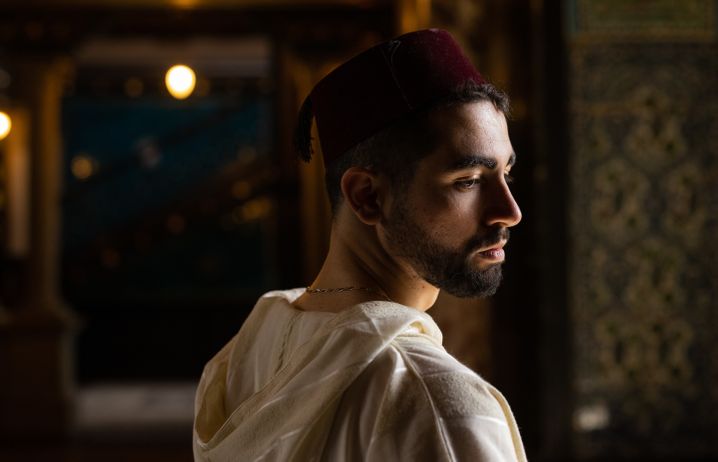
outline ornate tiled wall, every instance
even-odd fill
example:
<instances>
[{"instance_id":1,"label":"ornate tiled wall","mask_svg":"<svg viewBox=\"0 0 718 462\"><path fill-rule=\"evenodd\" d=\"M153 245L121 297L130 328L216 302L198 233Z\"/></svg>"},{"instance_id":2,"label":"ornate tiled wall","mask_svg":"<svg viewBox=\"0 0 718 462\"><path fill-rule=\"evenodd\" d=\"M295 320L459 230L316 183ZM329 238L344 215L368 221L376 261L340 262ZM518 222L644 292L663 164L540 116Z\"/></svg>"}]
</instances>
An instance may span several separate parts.
<instances>
[{"instance_id":1,"label":"ornate tiled wall","mask_svg":"<svg viewBox=\"0 0 718 462\"><path fill-rule=\"evenodd\" d=\"M718 54L715 1L640 1L575 0L567 2L569 15L570 153L569 221L571 238L569 260L570 309L573 329L574 448L579 459L655 458L681 460L718 455L718 182Z\"/></svg>"}]
</instances>

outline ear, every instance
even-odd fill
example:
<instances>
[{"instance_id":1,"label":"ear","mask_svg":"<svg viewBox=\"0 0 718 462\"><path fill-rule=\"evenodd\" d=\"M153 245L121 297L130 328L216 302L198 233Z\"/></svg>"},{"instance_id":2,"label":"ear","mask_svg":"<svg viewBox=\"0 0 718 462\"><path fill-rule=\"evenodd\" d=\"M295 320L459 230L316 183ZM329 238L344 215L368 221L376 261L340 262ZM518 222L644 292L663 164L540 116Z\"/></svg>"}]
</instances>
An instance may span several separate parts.
<instances>
[{"instance_id":1,"label":"ear","mask_svg":"<svg viewBox=\"0 0 718 462\"><path fill-rule=\"evenodd\" d=\"M363 167L351 167L343 173L340 183L343 196L346 203L360 221L368 225L374 225L380 222L382 218L382 211L381 206L382 196L381 183L377 174Z\"/></svg>"}]
</instances>

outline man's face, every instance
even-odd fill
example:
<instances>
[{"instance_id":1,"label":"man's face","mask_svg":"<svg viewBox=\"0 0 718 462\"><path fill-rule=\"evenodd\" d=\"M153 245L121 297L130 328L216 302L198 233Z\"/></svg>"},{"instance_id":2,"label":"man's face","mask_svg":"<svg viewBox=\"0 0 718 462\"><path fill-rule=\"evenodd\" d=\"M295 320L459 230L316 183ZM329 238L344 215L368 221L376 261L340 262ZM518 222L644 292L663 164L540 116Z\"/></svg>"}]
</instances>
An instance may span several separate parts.
<instances>
[{"instance_id":1,"label":"man's face","mask_svg":"<svg viewBox=\"0 0 718 462\"><path fill-rule=\"evenodd\" d=\"M435 111L430 117L438 140L436 149L418 163L414 177L404 191L396 192L392 198L389 215L384 225L386 247L391 254L411 266L418 276L433 285L458 297L479 297L493 295L501 281L501 265L504 259L503 247L508 239L508 228L517 224L521 218L521 213L508 187L510 169L515 160L504 115L488 101L464 104Z\"/></svg>"}]
</instances>

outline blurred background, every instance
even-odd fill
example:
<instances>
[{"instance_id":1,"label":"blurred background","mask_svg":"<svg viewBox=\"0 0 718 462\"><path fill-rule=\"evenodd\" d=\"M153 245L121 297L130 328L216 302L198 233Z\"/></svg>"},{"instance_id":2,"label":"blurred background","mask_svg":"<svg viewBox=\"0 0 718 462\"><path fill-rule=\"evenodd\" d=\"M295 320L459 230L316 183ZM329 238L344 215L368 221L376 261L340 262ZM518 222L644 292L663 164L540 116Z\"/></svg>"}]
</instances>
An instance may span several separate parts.
<instances>
[{"instance_id":1,"label":"blurred background","mask_svg":"<svg viewBox=\"0 0 718 462\"><path fill-rule=\"evenodd\" d=\"M444 330L446 348L502 390L512 404L531 461L718 460L718 91L718 3L714 0L3 0L0 4L0 460L133 461L190 461L193 392L204 364L237 331L259 295L268 290L308 285L326 252L329 222L321 162L298 163L289 143L298 107L313 85L333 67L372 44L410 30L436 26L453 32L485 76L512 97L511 135L519 158L514 188L525 217L512 236L504 286L492 300L464 301L442 295L431 313Z\"/></svg>"}]
</instances>

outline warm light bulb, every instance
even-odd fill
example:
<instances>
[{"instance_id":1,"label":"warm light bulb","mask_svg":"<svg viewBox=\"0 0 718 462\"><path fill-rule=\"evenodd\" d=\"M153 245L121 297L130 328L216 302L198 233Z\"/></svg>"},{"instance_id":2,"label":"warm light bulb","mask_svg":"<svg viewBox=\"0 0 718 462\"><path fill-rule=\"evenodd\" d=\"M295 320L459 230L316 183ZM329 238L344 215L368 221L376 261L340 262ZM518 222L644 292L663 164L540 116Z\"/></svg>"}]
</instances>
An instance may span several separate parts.
<instances>
[{"instance_id":1,"label":"warm light bulb","mask_svg":"<svg viewBox=\"0 0 718 462\"><path fill-rule=\"evenodd\" d=\"M165 77L165 82L168 90L172 96L178 99L185 99L193 92L196 82L195 72L189 67L184 65L175 65L168 70Z\"/></svg>"},{"instance_id":2,"label":"warm light bulb","mask_svg":"<svg viewBox=\"0 0 718 462\"><path fill-rule=\"evenodd\" d=\"M71 162L71 170L74 176L79 180L83 181L88 179L95 173L96 169L96 165L92 158L83 154L81 154L74 157Z\"/></svg>"},{"instance_id":3,"label":"warm light bulb","mask_svg":"<svg viewBox=\"0 0 718 462\"><path fill-rule=\"evenodd\" d=\"M0 111L0 140L1 140L7 137L12 127L12 123L10 118L8 114L4 112Z\"/></svg>"}]
</instances>

